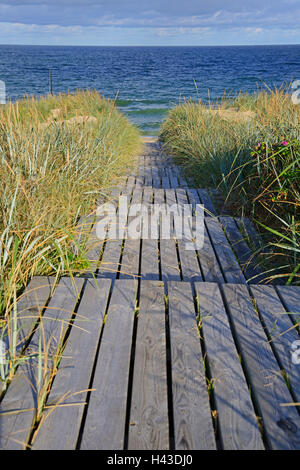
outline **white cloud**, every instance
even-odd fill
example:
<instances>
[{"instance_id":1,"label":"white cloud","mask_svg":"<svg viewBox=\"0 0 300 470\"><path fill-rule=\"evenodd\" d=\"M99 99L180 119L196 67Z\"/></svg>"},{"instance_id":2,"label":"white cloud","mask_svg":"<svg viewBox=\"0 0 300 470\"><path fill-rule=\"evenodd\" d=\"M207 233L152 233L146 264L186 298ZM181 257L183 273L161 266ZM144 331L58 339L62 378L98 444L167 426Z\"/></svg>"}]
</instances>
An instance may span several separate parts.
<instances>
[{"instance_id":1,"label":"white cloud","mask_svg":"<svg viewBox=\"0 0 300 470\"><path fill-rule=\"evenodd\" d=\"M178 28L158 28L154 29L154 31L158 36L165 37L174 37L182 35L186 36L193 35L200 35L204 33L204 34L210 31L212 29L208 27L196 28L190 28L180 27Z\"/></svg>"},{"instance_id":2,"label":"white cloud","mask_svg":"<svg viewBox=\"0 0 300 470\"><path fill-rule=\"evenodd\" d=\"M247 33L256 34L262 33L264 31L263 28L258 28L248 27L245 29Z\"/></svg>"},{"instance_id":3,"label":"white cloud","mask_svg":"<svg viewBox=\"0 0 300 470\"><path fill-rule=\"evenodd\" d=\"M184 0L128 0L0 0L0 17L3 22L45 25L50 24L57 24L63 26L71 26L78 25L85 26L150 27L164 28L209 26L229 28L233 25L248 27L271 27L280 23L292 29L298 27L300 18L299 0L226 0Z\"/></svg>"},{"instance_id":4,"label":"white cloud","mask_svg":"<svg viewBox=\"0 0 300 470\"><path fill-rule=\"evenodd\" d=\"M72 43L72 37L76 44L85 42L98 44L104 37L106 42L119 41L122 45L124 40L138 38L137 42L146 40L151 43L151 39L164 38L172 45L178 37L178 43L184 43L185 37L189 43L200 43L211 40L218 44L223 38L228 43L242 43L244 36L246 41L255 43L300 42L300 29L300 0L223 0L131 0L0 0L0 42L13 42L38 43L39 40L51 43L52 38L63 43Z\"/></svg>"}]
</instances>

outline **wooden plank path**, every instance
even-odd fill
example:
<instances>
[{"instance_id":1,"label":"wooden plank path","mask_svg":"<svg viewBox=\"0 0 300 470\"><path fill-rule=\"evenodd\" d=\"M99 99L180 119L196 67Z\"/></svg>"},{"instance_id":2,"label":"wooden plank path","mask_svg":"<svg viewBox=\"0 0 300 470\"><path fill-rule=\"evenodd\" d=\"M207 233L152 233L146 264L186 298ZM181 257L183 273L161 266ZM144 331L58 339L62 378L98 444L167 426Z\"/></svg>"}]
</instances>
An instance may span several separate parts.
<instances>
[{"instance_id":1,"label":"wooden plank path","mask_svg":"<svg viewBox=\"0 0 300 470\"><path fill-rule=\"evenodd\" d=\"M44 361L49 372L57 366L54 364L56 351L63 343L66 332L70 324L72 317L84 280L79 278L73 280L64 277L57 286L51 299L29 344L30 355L26 361L20 364L13 379L6 392L0 404L1 420L1 436L0 443L1 448L20 449L25 447L33 428L33 424L43 396L43 378L46 371L40 371L38 358L36 354L42 344L43 350L43 356L47 355L47 361ZM20 412L15 414L16 409Z\"/></svg>"},{"instance_id":2,"label":"wooden plank path","mask_svg":"<svg viewBox=\"0 0 300 470\"><path fill-rule=\"evenodd\" d=\"M95 227L90 234L88 255L95 273L100 277L115 279L120 277L127 278L141 277L145 279L178 280L189 280L191 276L196 281L202 280L208 282L259 283L263 282L264 278L249 245L241 222L228 217L219 219L215 216L216 212L207 190L191 188L187 186L181 187L180 170L162 156L157 155L152 149L150 154L141 159L138 175L129 177L124 188L114 190L109 200L116 201L119 195L127 196L129 209L130 205L142 203L144 207L152 208L154 204L165 203L171 206L176 203L181 208L190 203L193 216L196 204L202 204L204 208L205 219L203 248L186 251L184 247L186 240L176 238L176 231L171 239L166 240L162 238L161 230L157 226L158 240L143 237L142 241L125 240L125 236L116 238L115 233L116 226L111 226L104 241L97 239ZM251 241L257 243L259 236L247 218L246 225L251 234Z\"/></svg>"},{"instance_id":3,"label":"wooden plank path","mask_svg":"<svg viewBox=\"0 0 300 470\"><path fill-rule=\"evenodd\" d=\"M0 449L99 450L224 450L300 449L300 381L300 365L298 359L300 307L300 287L266 285L255 255L262 243L250 220L218 216L207 189L190 188L181 170L153 142L141 158L136 172L128 177L123 186L112 189L108 199L121 211L120 195L126 199L125 223L111 221L102 237L98 238L97 225L104 218L96 213L80 218L78 238L88 237L87 253L91 263L90 271L79 273L74 279L39 277L34 278L18 301L17 354L23 357L10 384L0 389ZM189 228L197 228L196 219L204 207L203 245L199 246L189 232L180 237L180 213L185 207ZM144 208L146 216L140 220L135 219L139 208ZM151 227L149 216L157 211L156 223ZM128 238L129 227L136 229L134 239ZM167 225L171 229L168 237L165 232ZM41 368L40 355L46 368Z\"/></svg>"}]
</instances>

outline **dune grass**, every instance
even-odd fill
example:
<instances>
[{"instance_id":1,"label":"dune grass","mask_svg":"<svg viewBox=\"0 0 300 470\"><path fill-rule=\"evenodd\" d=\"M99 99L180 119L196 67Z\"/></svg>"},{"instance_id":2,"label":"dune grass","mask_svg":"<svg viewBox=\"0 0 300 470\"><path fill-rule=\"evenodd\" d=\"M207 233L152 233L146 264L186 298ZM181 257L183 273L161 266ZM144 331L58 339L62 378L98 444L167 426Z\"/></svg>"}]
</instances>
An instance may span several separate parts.
<instances>
[{"instance_id":1,"label":"dune grass","mask_svg":"<svg viewBox=\"0 0 300 470\"><path fill-rule=\"evenodd\" d=\"M89 214L93 209L96 200L111 184L118 184L118 180L134 162L134 157L140 151L142 143L139 132L117 109L113 101L107 100L94 91L79 91L75 93L44 97L40 99L26 98L14 104L10 103L0 108L0 181L2 192L0 203L0 324L0 339L9 334L8 330L15 323L17 298L33 275L51 275L59 277L64 274L70 275L88 267L83 238L80 246L76 240L76 226L79 216ZM5 383L18 363L15 338L14 346L10 343L9 364L1 368L1 380Z\"/></svg>"},{"instance_id":2,"label":"dune grass","mask_svg":"<svg viewBox=\"0 0 300 470\"><path fill-rule=\"evenodd\" d=\"M271 91L262 91L252 94L241 93L234 98L222 98L218 102L208 106L201 102L186 102L172 109L162 127L160 137L166 149L180 161L199 187L219 188L223 193L232 214L239 216L249 215L260 230L268 248L270 265L276 266L276 272L269 274L270 280L279 277L286 283L300 283L300 221L299 216L300 194L300 105L293 105L288 88Z\"/></svg>"}]
</instances>

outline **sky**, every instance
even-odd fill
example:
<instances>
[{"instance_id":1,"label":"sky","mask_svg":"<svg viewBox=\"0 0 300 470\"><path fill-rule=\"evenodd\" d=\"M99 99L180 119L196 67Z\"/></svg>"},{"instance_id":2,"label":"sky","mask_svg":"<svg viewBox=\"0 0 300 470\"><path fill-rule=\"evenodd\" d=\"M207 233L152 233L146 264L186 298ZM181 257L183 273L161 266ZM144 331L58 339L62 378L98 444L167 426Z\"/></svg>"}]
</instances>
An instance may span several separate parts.
<instances>
[{"instance_id":1,"label":"sky","mask_svg":"<svg viewBox=\"0 0 300 470\"><path fill-rule=\"evenodd\" d=\"M0 44L80 45L96 45L136 46L159 45L163 46L182 45L244 45L267 44L300 44L300 0L144 0L0 0Z\"/></svg>"}]
</instances>

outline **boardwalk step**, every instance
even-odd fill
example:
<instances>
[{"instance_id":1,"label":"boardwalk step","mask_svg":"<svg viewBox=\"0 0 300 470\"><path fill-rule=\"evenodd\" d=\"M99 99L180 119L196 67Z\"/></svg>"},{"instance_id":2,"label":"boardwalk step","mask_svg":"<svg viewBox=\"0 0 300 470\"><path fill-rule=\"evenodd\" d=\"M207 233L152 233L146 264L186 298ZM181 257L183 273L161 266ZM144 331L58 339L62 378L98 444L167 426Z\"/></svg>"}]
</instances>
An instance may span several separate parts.
<instances>
[{"instance_id":1,"label":"boardwalk step","mask_svg":"<svg viewBox=\"0 0 300 470\"><path fill-rule=\"evenodd\" d=\"M82 288L84 280L79 278L73 280L64 277L59 283L41 319L40 323L29 344L27 360L21 363L0 405L1 420L0 435L0 448L14 450L25 448L29 438L37 411L41 405L41 400L45 393L43 380L43 376L47 376L56 365L56 352L60 344L62 344ZM40 370L38 355L39 349L44 357L42 361L44 369Z\"/></svg>"},{"instance_id":2,"label":"boardwalk step","mask_svg":"<svg viewBox=\"0 0 300 470\"><path fill-rule=\"evenodd\" d=\"M119 213L119 195L128 197L127 227L113 220L99 239L98 224L103 216L93 214L80 218L76 242L87 241L87 256L90 261L90 274L83 272L81 277L56 279L45 277L34 277L17 303L19 313L17 354L24 356L6 390L2 389L0 439L0 449L17 449L170 450L223 449L227 450L300 449L300 418L299 414L300 380L297 347L299 343L300 287L264 285L264 276L257 262L256 254L261 251L262 241L248 218L219 217L210 197L210 190L189 187L182 170L169 158L163 156L154 143L139 160L139 167L119 186L99 198L98 205L108 200ZM155 236L145 236L147 221L141 221L136 239L127 238L127 229L135 220L135 211L142 203L153 215L158 204L163 210L151 228ZM179 237L179 210L185 207L190 227L198 230L196 240L186 233ZM203 247L197 244L200 229L195 222L204 205ZM167 208L176 204L177 208L173 216ZM165 236L166 221L170 226L170 236Z\"/></svg>"},{"instance_id":3,"label":"boardwalk step","mask_svg":"<svg viewBox=\"0 0 300 470\"><path fill-rule=\"evenodd\" d=\"M215 430L219 440L218 447L226 449L261 449L266 445L274 449L300 449L299 434L300 419L295 407L283 406L299 399L299 373L297 365L290 361L289 345L300 337L275 288L271 286L252 286L250 295L244 284L223 284L196 282L194 294L190 283L179 281L142 281L139 295L137 280L116 280L112 288L109 280L95 280L87 279L57 373L55 378L38 428L33 436L32 449L121 449L127 444L129 449L170 449L170 438L174 440L176 449L216 449ZM37 403L33 388L27 383L37 375L37 363L32 361L24 366L20 366L1 403L1 449L25 448L30 436ZM77 299L68 280L64 280L56 289L44 314L45 330L47 338L62 338L58 324L69 327L70 312ZM37 346L38 328L31 341L31 347ZM289 379L289 389L282 375L282 369ZM76 279L77 289L81 289L83 279ZM140 309L136 309L136 295ZM299 304L296 312L300 315ZM295 288L297 298L299 289Z\"/></svg>"}]
</instances>

